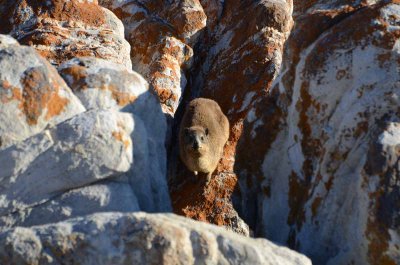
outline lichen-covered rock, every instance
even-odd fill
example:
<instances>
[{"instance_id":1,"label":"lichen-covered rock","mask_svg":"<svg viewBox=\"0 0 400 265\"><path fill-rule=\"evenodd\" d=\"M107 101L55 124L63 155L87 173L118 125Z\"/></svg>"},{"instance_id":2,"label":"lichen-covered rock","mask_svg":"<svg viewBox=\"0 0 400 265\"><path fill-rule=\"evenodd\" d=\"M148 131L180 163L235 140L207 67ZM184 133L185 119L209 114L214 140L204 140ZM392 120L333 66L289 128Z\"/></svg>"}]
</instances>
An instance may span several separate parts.
<instances>
[{"instance_id":1,"label":"lichen-covered rock","mask_svg":"<svg viewBox=\"0 0 400 265\"><path fill-rule=\"evenodd\" d=\"M90 57L75 58L60 65L57 69L69 86L87 109L104 109L108 108L121 109L132 103L141 95L148 92L148 83L138 74L130 70L127 70L123 65L114 63L101 59Z\"/></svg>"},{"instance_id":2,"label":"lichen-covered rock","mask_svg":"<svg viewBox=\"0 0 400 265\"><path fill-rule=\"evenodd\" d=\"M195 52L197 60L191 71L192 84L190 88L193 97L199 96L213 99L218 102L222 110L228 117L230 124L230 137L225 147L223 156L209 186L199 185L193 185L189 179L192 174L183 167L179 161L171 162L177 164L176 169L171 172L172 183L171 187L174 210L178 213L200 220L204 220L217 224L226 226L238 232L246 231L238 220L241 220L232 204L232 195L238 191L239 185L234 166L236 157L236 146L243 133L243 124L246 118L253 119L255 114L251 112L252 106L267 96L270 87L280 68L283 46L291 26L291 5L283 1L233 1L221 3L210 2L204 3L210 24L205 30L204 41L199 43ZM263 144L255 142L247 143L246 154L249 160L258 163L263 157L252 157L252 153ZM253 225L252 220L245 220Z\"/></svg>"},{"instance_id":3,"label":"lichen-covered rock","mask_svg":"<svg viewBox=\"0 0 400 265\"><path fill-rule=\"evenodd\" d=\"M142 213L123 214L119 213L102 213L74 219L59 223L29 228L18 227L4 232L0 234L0 245L5 247L0 248L0 263L5 264L50 264L67 262L73 264L180 264L248 264L281 265L286 264L307 265L311 264L309 259L284 247L279 247L264 239L250 239L207 224L199 223L170 214L157 214L153 215Z\"/></svg>"},{"instance_id":4,"label":"lichen-covered rock","mask_svg":"<svg viewBox=\"0 0 400 265\"><path fill-rule=\"evenodd\" d=\"M48 130L42 132L25 140L0 151L0 164L3 168L0 172L0 216L9 215L44 203L56 196L71 189L77 188L120 175L130 169L132 165L132 147L131 134L134 127L134 122L131 115L109 110L107 111L91 111L83 113Z\"/></svg>"},{"instance_id":5,"label":"lichen-covered rock","mask_svg":"<svg viewBox=\"0 0 400 265\"><path fill-rule=\"evenodd\" d=\"M97 1L85 0L75 0L67 1L55 0L45 1L19 0L17 1L2 1L0 12L0 33L9 34L16 38L20 43L32 46L43 56L49 60L52 64L57 65L72 58L86 56L101 58L125 65L128 70L132 68L130 57L130 47L128 43L124 38L124 30L123 25L119 19L110 11L98 5Z\"/></svg>"},{"instance_id":6,"label":"lichen-covered rock","mask_svg":"<svg viewBox=\"0 0 400 265\"><path fill-rule=\"evenodd\" d=\"M258 220L250 225L255 228L258 234L280 243L285 244L307 255L317 264L400 264L400 230L399 140L398 131L400 113L399 104L400 89L399 80L400 54L400 4L394 1L354 1L345 5L343 1L307 1L306 5L295 5L295 26L286 45L283 68L267 98L257 100L245 120L243 134L236 151L237 157L235 168L242 182L243 211L245 220ZM257 205L252 213L247 211L253 205ZM249 149L250 143L256 143L257 147Z\"/></svg>"},{"instance_id":7,"label":"lichen-covered rock","mask_svg":"<svg viewBox=\"0 0 400 265\"><path fill-rule=\"evenodd\" d=\"M25 139L39 132L48 126L52 126L70 118L86 110L77 98L52 66L45 60L32 48L24 46L20 46L15 40L8 36L0 35L0 67L1 71L0 76L0 150L5 148L17 142Z\"/></svg>"},{"instance_id":8,"label":"lichen-covered rock","mask_svg":"<svg viewBox=\"0 0 400 265\"><path fill-rule=\"evenodd\" d=\"M100 4L112 10L122 21L125 27L125 35L132 47L131 54L133 69L143 75L149 82L152 88L157 94L163 107L163 111L173 116L177 108L186 85L187 81L184 72L191 66L193 53L192 48L198 38L200 30L206 26L206 16L200 4L197 0L193 1L158 1L148 0L139 2L134 0L115 1L109 0L100 0Z\"/></svg>"}]
</instances>

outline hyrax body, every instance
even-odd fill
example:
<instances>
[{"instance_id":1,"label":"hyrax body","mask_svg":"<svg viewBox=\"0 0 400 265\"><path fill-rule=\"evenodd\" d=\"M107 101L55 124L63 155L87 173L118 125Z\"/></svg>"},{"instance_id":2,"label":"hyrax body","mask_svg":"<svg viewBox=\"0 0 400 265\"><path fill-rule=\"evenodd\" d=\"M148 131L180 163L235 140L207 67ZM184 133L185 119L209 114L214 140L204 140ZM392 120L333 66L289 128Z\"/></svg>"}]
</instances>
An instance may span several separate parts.
<instances>
[{"instance_id":1,"label":"hyrax body","mask_svg":"<svg viewBox=\"0 0 400 265\"><path fill-rule=\"evenodd\" d=\"M222 155L223 148L227 141L229 136L229 122L227 118L223 113L217 102L210 99L202 98L197 98L190 102L185 112L180 126L179 137L179 141L180 155L181 159L190 171L193 171L197 176L197 172L207 173L207 183L210 179L211 175L216 168L219 161Z\"/></svg>"}]
</instances>

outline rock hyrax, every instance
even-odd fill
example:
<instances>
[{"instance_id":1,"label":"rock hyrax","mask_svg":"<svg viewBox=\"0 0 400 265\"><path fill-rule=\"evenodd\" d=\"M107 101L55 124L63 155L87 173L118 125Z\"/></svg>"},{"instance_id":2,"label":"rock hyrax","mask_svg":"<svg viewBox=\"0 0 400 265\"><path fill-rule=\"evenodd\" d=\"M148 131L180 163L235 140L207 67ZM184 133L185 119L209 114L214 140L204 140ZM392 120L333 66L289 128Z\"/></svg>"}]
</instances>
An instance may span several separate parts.
<instances>
[{"instance_id":1,"label":"rock hyrax","mask_svg":"<svg viewBox=\"0 0 400 265\"><path fill-rule=\"evenodd\" d=\"M212 176L211 175L216 168L219 161L222 155L223 148L227 141L229 136L229 122L227 118L223 113L217 102L210 99L202 98L198 98L191 101L188 106L183 117L180 127L179 136L180 158L191 172L192 170L196 176L198 172L208 173L207 180L207 184Z\"/></svg>"}]
</instances>

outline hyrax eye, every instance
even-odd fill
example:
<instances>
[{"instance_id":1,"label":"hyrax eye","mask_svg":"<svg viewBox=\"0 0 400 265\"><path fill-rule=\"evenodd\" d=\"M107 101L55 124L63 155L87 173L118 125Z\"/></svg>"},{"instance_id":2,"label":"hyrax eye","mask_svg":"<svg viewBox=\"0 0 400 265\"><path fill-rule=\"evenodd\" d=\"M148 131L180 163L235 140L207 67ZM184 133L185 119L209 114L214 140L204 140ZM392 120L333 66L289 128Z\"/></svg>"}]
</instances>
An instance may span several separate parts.
<instances>
[{"instance_id":1,"label":"hyrax eye","mask_svg":"<svg viewBox=\"0 0 400 265\"><path fill-rule=\"evenodd\" d=\"M186 129L184 129L184 133L186 136L189 135L189 131L186 127Z\"/></svg>"},{"instance_id":2,"label":"hyrax eye","mask_svg":"<svg viewBox=\"0 0 400 265\"><path fill-rule=\"evenodd\" d=\"M209 131L207 127L205 130L205 134L208 135L209 133Z\"/></svg>"},{"instance_id":3,"label":"hyrax eye","mask_svg":"<svg viewBox=\"0 0 400 265\"><path fill-rule=\"evenodd\" d=\"M204 136L201 136L201 140L204 141Z\"/></svg>"}]
</instances>

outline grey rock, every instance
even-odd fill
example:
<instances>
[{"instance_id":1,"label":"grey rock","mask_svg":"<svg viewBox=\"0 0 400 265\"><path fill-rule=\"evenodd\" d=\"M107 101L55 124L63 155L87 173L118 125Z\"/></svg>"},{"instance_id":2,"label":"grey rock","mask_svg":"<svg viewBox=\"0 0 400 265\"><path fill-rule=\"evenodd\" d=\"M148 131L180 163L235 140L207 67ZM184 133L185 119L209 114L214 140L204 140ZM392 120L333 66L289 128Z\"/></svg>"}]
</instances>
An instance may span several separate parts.
<instances>
[{"instance_id":1,"label":"grey rock","mask_svg":"<svg viewBox=\"0 0 400 265\"><path fill-rule=\"evenodd\" d=\"M115 179L103 181L100 183L74 189L61 194L42 204L6 215L0 217L0 232L9 228L18 226L27 227L43 224L53 223L65 220L74 217L82 216L94 213L115 211L124 212L132 212L140 210L137 199L128 182L117 181Z\"/></svg>"},{"instance_id":2,"label":"grey rock","mask_svg":"<svg viewBox=\"0 0 400 265\"><path fill-rule=\"evenodd\" d=\"M25 209L45 202L54 196L71 189L80 187L108 178L116 176L128 171L132 165L132 145L130 136L134 125L132 115L109 110L91 111L78 115L73 118L50 129L36 135L22 142L0 151L0 164L3 168L0 172L0 215L7 215L16 211Z\"/></svg>"},{"instance_id":3,"label":"grey rock","mask_svg":"<svg viewBox=\"0 0 400 265\"><path fill-rule=\"evenodd\" d=\"M132 137L135 164L127 174L133 189L137 197L142 210L154 212L172 211L166 179L166 156L165 142L167 131L167 122L156 96L149 91L149 86L142 76L133 71L126 70L124 66L96 58L75 58L60 65L58 69L60 73L87 109L103 109L110 108L134 114L135 126Z\"/></svg>"},{"instance_id":4,"label":"grey rock","mask_svg":"<svg viewBox=\"0 0 400 265\"><path fill-rule=\"evenodd\" d=\"M0 41L0 149L3 149L17 142L25 139L41 131L50 125L54 125L66 120L86 110L70 89L60 77L55 69L32 48L20 45L10 37L1 34Z\"/></svg>"},{"instance_id":5,"label":"grey rock","mask_svg":"<svg viewBox=\"0 0 400 265\"><path fill-rule=\"evenodd\" d=\"M5 247L0 249L0 262L11 264L151 264L247 264L255 265L260 264L268 265L311 264L310 260L304 256L284 247L280 247L264 239L253 239L241 236L219 227L191 220L171 214L157 214L135 213L126 214L116 213L101 213L69 220L54 224L29 228L18 227L4 232L0 234L0 245Z\"/></svg>"},{"instance_id":6,"label":"grey rock","mask_svg":"<svg viewBox=\"0 0 400 265\"><path fill-rule=\"evenodd\" d=\"M133 104L139 96L148 91L148 84L142 76L130 70L127 70L125 66L102 59L90 57L83 57L81 58L75 58L64 63L58 67L58 71L73 91L75 95L79 98L87 109L96 109L109 108L120 109L129 104Z\"/></svg>"}]
</instances>

